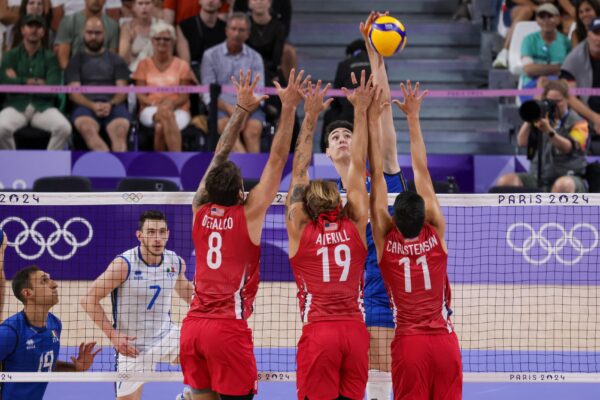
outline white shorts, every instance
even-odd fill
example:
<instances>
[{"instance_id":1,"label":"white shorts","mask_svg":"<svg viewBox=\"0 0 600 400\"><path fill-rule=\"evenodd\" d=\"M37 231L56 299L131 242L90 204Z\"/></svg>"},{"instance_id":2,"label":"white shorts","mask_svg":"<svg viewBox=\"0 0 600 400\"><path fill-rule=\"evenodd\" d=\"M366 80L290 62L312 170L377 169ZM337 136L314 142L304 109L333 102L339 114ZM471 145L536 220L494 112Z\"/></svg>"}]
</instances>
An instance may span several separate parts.
<instances>
[{"instance_id":1,"label":"white shorts","mask_svg":"<svg viewBox=\"0 0 600 400\"><path fill-rule=\"evenodd\" d=\"M154 127L154 122L153 118L156 113L158 109L156 106L150 106L145 108L144 108L140 115L139 119L142 124L147 127ZM191 122L191 117L189 112L181 109L175 109L174 112L175 119L179 130L183 130Z\"/></svg>"},{"instance_id":2,"label":"white shorts","mask_svg":"<svg viewBox=\"0 0 600 400\"><path fill-rule=\"evenodd\" d=\"M174 326L170 331L162 340L159 344L138 355L136 358L126 357L120 354L117 355L116 364L116 368L117 372L129 372L127 373L137 372L141 373L148 372L154 372L156 369L156 364L160 362L167 362L174 364L178 364L180 332L180 327ZM132 394L142 386L144 382L121 381L116 383L116 391L117 397L127 396Z\"/></svg>"}]
</instances>

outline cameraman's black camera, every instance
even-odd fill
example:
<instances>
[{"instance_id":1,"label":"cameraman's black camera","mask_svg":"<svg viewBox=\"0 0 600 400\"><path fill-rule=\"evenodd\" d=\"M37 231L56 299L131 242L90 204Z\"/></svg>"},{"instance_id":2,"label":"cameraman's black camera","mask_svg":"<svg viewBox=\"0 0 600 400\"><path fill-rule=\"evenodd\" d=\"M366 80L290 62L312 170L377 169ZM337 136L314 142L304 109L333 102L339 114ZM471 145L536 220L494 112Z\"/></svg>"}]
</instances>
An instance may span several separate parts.
<instances>
[{"instance_id":1,"label":"cameraman's black camera","mask_svg":"<svg viewBox=\"0 0 600 400\"><path fill-rule=\"evenodd\" d=\"M519 114L522 119L527 122L533 123L547 116L550 121L554 120L556 115L556 109L557 103L552 100L545 99L543 100L530 100L523 103L522 104L519 109Z\"/></svg>"}]
</instances>

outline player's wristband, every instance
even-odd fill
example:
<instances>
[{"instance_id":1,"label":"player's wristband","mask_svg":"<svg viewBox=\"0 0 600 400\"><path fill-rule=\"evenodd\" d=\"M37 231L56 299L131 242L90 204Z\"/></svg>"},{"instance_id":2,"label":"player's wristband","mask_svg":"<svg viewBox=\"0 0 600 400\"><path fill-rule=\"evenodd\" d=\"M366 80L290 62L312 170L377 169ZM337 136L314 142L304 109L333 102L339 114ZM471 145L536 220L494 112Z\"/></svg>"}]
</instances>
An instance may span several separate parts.
<instances>
[{"instance_id":1,"label":"player's wristband","mask_svg":"<svg viewBox=\"0 0 600 400\"><path fill-rule=\"evenodd\" d=\"M238 107L247 113L249 113L249 110L243 107L239 104L236 104L237 108Z\"/></svg>"},{"instance_id":2,"label":"player's wristband","mask_svg":"<svg viewBox=\"0 0 600 400\"><path fill-rule=\"evenodd\" d=\"M549 138L551 139L555 136L555 132L554 131L550 131L548 134Z\"/></svg>"}]
</instances>

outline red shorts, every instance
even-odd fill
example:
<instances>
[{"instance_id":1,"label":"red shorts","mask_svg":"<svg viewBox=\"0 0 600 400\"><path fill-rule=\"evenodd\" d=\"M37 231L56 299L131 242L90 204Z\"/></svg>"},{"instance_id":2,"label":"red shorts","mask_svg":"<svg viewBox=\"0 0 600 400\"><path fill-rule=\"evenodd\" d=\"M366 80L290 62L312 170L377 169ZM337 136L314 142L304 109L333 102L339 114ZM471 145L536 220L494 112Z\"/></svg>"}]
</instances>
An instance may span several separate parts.
<instances>
[{"instance_id":1,"label":"red shorts","mask_svg":"<svg viewBox=\"0 0 600 400\"><path fill-rule=\"evenodd\" d=\"M297 362L297 391L299 400L304 400L306 396L311 400L333 400L341 395L351 399L363 399L368 378L368 362L369 336L364 322L352 321L321 321L305 325L298 345Z\"/></svg>"},{"instance_id":2,"label":"red shorts","mask_svg":"<svg viewBox=\"0 0 600 400\"><path fill-rule=\"evenodd\" d=\"M394 400L405 399L417 400L421 399L452 400L462 399L462 365L459 344L455 332L450 334L430 335L397 335L394 339L391 346L392 352L392 375Z\"/></svg>"},{"instance_id":3,"label":"red shorts","mask_svg":"<svg viewBox=\"0 0 600 400\"><path fill-rule=\"evenodd\" d=\"M184 379L184 383L197 390L210 389L220 394L236 396L241 396L257 392L257 373L256 362L253 350L252 333L245 320L214 319L186 317L183 322L181 330L180 349L180 360Z\"/></svg>"}]
</instances>

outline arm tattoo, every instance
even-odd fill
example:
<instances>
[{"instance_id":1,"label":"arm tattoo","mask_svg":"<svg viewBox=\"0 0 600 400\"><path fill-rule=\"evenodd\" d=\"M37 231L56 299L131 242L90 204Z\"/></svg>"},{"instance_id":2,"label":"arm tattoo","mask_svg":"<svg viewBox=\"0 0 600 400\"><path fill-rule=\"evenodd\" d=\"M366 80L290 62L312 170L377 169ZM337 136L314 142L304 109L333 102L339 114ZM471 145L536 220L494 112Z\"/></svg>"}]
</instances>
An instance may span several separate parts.
<instances>
[{"instance_id":1,"label":"arm tattoo","mask_svg":"<svg viewBox=\"0 0 600 400\"><path fill-rule=\"evenodd\" d=\"M207 202L207 194L204 188L206 177L211 170L227 161L229 155L234 145L240 134L241 128L247 113L237 106L235 110L231 116L219 140L213 157L200 183L193 200L193 205L197 207Z\"/></svg>"},{"instance_id":2,"label":"arm tattoo","mask_svg":"<svg viewBox=\"0 0 600 400\"><path fill-rule=\"evenodd\" d=\"M290 210L290 207L295 204L304 202L303 201L305 189L305 185L294 185L291 192L289 199L286 205L286 213L288 217L288 221L292 219L294 214L294 209Z\"/></svg>"}]
</instances>

